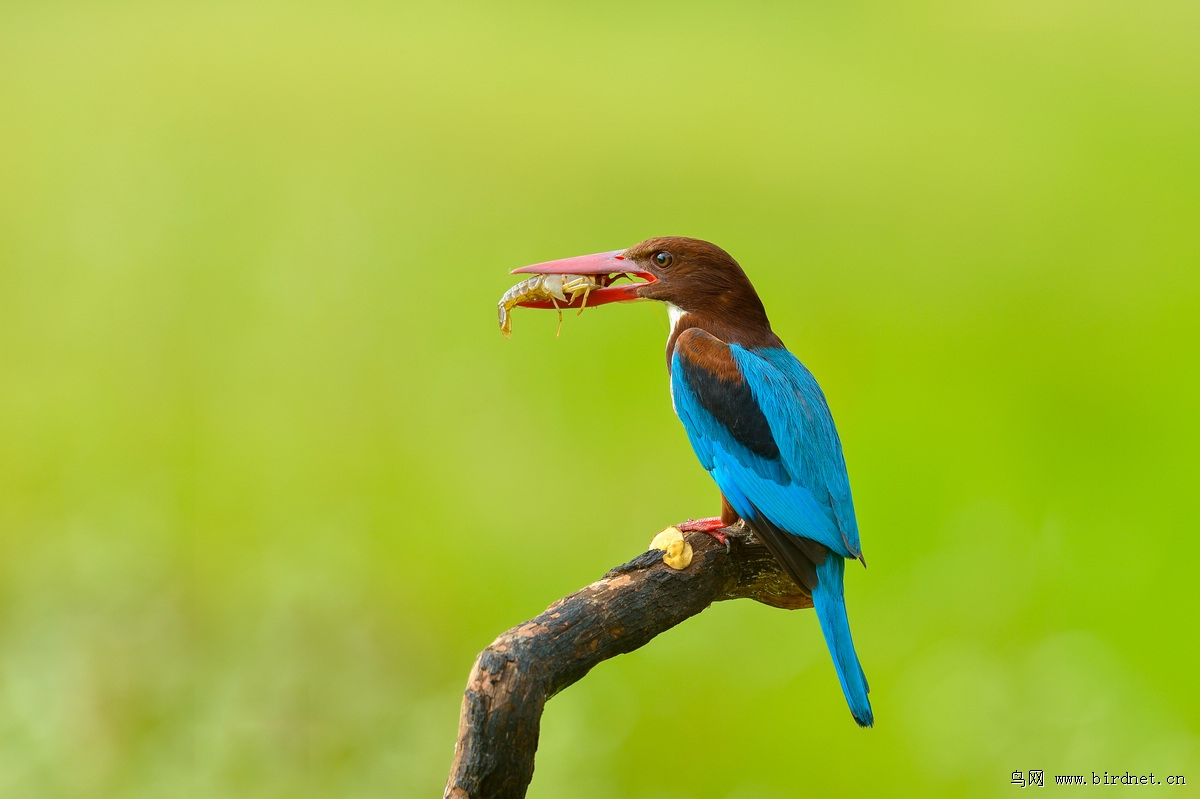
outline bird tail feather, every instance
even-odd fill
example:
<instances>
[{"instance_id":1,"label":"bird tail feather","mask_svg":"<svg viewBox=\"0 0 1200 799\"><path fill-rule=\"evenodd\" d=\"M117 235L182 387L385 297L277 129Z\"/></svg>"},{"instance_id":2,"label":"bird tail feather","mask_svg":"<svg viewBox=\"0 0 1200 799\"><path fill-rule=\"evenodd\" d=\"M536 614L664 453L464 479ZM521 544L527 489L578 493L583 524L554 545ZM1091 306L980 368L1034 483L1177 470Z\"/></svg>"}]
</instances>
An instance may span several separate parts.
<instances>
[{"instance_id":1,"label":"bird tail feather","mask_svg":"<svg viewBox=\"0 0 1200 799\"><path fill-rule=\"evenodd\" d=\"M818 583L813 592L814 606L842 688L854 719L862 727L873 726L873 714L868 697L869 687L853 645L845 606L843 589L844 559L831 552L816 568Z\"/></svg>"}]
</instances>

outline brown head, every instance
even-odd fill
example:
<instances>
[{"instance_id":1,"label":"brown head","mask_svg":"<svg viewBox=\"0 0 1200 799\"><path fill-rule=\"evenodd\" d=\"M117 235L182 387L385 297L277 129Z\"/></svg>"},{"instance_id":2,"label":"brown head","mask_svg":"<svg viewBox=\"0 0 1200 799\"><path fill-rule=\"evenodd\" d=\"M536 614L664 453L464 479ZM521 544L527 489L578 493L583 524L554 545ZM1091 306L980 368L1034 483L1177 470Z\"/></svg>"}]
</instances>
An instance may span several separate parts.
<instances>
[{"instance_id":1,"label":"brown head","mask_svg":"<svg viewBox=\"0 0 1200 799\"><path fill-rule=\"evenodd\" d=\"M675 338L688 327L699 327L727 342L753 346L779 346L779 340L773 334L763 305L750 281L738 263L720 247L702 240L683 237L659 237L646 240L625 250L571 258L524 267L513 272L527 274L576 274L597 276L605 287L591 292L586 304L590 307L611 302L643 299L660 301L668 305L672 319L672 331L668 346L668 359ZM548 303L537 301L523 304L533 307L551 307ZM612 284L625 275L638 282Z\"/></svg>"}]
</instances>

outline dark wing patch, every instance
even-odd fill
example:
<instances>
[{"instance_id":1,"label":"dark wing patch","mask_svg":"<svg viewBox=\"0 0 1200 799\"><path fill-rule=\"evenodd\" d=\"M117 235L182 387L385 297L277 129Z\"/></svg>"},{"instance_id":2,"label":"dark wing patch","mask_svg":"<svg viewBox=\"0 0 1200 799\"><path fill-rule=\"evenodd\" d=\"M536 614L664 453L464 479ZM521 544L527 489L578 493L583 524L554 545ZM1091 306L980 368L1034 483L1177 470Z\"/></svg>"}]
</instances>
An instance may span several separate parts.
<instances>
[{"instance_id":1,"label":"dark wing patch","mask_svg":"<svg viewBox=\"0 0 1200 799\"><path fill-rule=\"evenodd\" d=\"M815 541L785 532L772 523L769 519L755 508L752 519L745 519L746 523L767 548L778 563L782 565L795 582L810 596L819 583L815 568L823 563L829 551L826 547Z\"/></svg>"},{"instance_id":2,"label":"dark wing patch","mask_svg":"<svg viewBox=\"0 0 1200 799\"><path fill-rule=\"evenodd\" d=\"M675 351L680 357L682 376L702 407L728 429L732 437L753 453L770 460L779 460L780 452L767 419L753 397L751 390L729 352L728 346L708 333L697 328L690 328L680 335L676 343Z\"/></svg>"}]
</instances>

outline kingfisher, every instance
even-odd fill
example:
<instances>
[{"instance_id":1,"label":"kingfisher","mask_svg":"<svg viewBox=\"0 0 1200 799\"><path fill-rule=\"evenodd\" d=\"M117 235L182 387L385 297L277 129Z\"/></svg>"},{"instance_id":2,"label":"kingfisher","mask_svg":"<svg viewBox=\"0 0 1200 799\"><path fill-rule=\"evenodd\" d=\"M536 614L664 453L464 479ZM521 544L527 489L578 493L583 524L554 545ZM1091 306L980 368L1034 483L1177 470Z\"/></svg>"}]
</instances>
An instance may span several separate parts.
<instances>
[{"instance_id":1,"label":"kingfisher","mask_svg":"<svg viewBox=\"0 0 1200 799\"><path fill-rule=\"evenodd\" d=\"M868 684L853 645L844 599L845 559L864 561L841 443L823 392L814 377L772 330L763 303L741 266L723 249L707 241L682 237L657 237L621 250L540 263L514 270L514 274L567 276L589 290L559 299L533 299L516 304L544 308L592 307L618 301L651 300L666 304L671 327L665 350L673 407L700 462L718 486L721 496L721 515L689 522L679 529L706 532L725 543L721 530L742 520L794 580L809 594L852 716L861 727L873 726Z\"/></svg>"}]
</instances>

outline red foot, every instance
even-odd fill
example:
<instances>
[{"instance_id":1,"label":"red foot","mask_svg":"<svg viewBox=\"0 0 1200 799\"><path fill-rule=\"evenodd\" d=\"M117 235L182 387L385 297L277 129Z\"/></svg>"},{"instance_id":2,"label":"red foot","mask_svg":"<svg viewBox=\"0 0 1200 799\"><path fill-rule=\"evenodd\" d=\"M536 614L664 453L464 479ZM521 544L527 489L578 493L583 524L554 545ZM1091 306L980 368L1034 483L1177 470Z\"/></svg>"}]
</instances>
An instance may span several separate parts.
<instances>
[{"instance_id":1,"label":"red foot","mask_svg":"<svg viewBox=\"0 0 1200 799\"><path fill-rule=\"evenodd\" d=\"M694 531L706 533L712 537L719 543L728 548L727 536L721 530L726 526L719 517L711 517L697 520L692 520L675 526L682 532L690 532Z\"/></svg>"}]
</instances>

